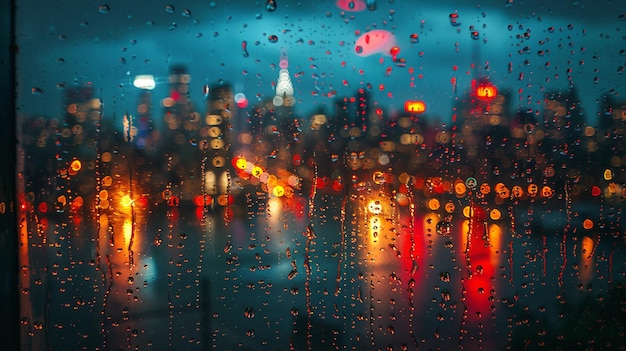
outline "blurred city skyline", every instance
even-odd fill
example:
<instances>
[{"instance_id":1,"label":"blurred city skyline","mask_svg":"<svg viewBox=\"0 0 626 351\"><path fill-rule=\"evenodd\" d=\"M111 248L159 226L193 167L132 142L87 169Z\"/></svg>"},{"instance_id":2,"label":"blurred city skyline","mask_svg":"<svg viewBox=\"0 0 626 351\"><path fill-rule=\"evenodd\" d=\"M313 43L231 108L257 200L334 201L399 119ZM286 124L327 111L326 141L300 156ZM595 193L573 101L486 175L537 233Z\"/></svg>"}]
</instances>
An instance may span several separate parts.
<instances>
[{"instance_id":1,"label":"blurred city skyline","mask_svg":"<svg viewBox=\"0 0 626 351\"><path fill-rule=\"evenodd\" d=\"M181 63L187 66L191 75L190 96L193 101L201 102L203 85L222 80L232 83L234 93L244 93L252 103L270 96L278 76L280 50L288 52L298 114L305 116L319 108L332 106L335 97L352 95L359 87L371 90L373 101L382 107L401 110L405 100L423 99L429 108L425 117L450 123L455 99L468 91L472 80L478 75L488 76L495 85L511 91L512 108L521 111L540 109L546 91L564 91L576 86L587 123L594 125L600 110L597 102L606 94L619 98L624 90L622 75L626 64L621 31L625 24L626 4L592 5L582 1L571 4L541 4L537 2L517 2L489 1L484 4L466 4L442 3L411 6L406 3L378 1L375 11L348 12L332 2L320 7L282 0L275 11L266 11L264 3L234 8L239 2L190 2L187 7L165 3L150 6L151 11L136 13L129 4L113 3L107 5L79 4L62 1L54 4L56 10L72 19L40 18L42 4L33 3L34 12L29 10L28 2L23 3L23 16L33 20L17 22L18 57L18 107L20 111L54 117L64 87L80 86L90 83L97 87L105 109L105 116L122 114L134 104L137 93L131 82L137 74L153 74L157 80L155 95L164 94L169 66ZM395 35L400 52L395 61L386 53L376 53L366 57L358 56L354 47L359 35L374 29L384 29ZM454 23L450 20L451 13L456 15Z\"/></svg>"}]
</instances>

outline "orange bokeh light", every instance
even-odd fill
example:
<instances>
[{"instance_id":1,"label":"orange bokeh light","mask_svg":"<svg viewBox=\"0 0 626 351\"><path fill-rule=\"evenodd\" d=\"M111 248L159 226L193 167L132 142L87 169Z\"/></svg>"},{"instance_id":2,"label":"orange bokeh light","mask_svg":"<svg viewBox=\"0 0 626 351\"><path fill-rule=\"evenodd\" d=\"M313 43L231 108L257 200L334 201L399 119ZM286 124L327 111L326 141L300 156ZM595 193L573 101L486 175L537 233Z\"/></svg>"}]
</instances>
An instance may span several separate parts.
<instances>
[{"instance_id":1,"label":"orange bokeh light","mask_svg":"<svg viewBox=\"0 0 626 351\"><path fill-rule=\"evenodd\" d=\"M478 98L485 99L490 99L496 97L498 93L496 87L490 84L481 84L483 85L478 85L476 88L476 95Z\"/></svg>"},{"instance_id":2,"label":"orange bokeh light","mask_svg":"<svg viewBox=\"0 0 626 351\"><path fill-rule=\"evenodd\" d=\"M404 108L405 112L412 113L421 113L425 112L426 108L426 104L422 101L418 100L407 100L406 102L405 100Z\"/></svg>"}]
</instances>

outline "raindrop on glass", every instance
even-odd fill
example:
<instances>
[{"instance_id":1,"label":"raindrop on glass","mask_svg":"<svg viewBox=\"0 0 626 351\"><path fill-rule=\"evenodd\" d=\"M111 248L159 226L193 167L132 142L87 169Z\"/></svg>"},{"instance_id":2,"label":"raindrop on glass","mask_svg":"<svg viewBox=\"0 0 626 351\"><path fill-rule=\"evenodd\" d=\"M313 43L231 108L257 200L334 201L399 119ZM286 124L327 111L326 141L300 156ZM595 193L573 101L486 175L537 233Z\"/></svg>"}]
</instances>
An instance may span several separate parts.
<instances>
[{"instance_id":1,"label":"raindrop on glass","mask_svg":"<svg viewBox=\"0 0 626 351\"><path fill-rule=\"evenodd\" d=\"M244 312L244 316L251 319L252 317L253 319L255 315L255 311L254 308L250 307L247 307Z\"/></svg>"},{"instance_id":2,"label":"raindrop on glass","mask_svg":"<svg viewBox=\"0 0 626 351\"><path fill-rule=\"evenodd\" d=\"M458 21L459 17L458 13L454 12L449 15L450 24L453 26L458 26L462 23Z\"/></svg>"},{"instance_id":3,"label":"raindrop on glass","mask_svg":"<svg viewBox=\"0 0 626 351\"><path fill-rule=\"evenodd\" d=\"M441 221L437 223L436 228L436 232L440 235L451 235L452 233L452 225L450 222L446 221Z\"/></svg>"},{"instance_id":4,"label":"raindrop on glass","mask_svg":"<svg viewBox=\"0 0 626 351\"><path fill-rule=\"evenodd\" d=\"M104 14L108 14L110 11L110 7L108 5L104 4L98 7L98 12Z\"/></svg>"},{"instance_id":5,"label":"raindrop on glass","mask_svg":"<svg viewBox=\"0 0 626 351\"><path fill-rule=\"evenodd\" d=\"M242 49L242 53L244 57L248 57L249 55L249 54L247 50L247 41L242 41L241 47Z\"/></svg>"},{"instance_id":6,"label":"raindrop on glass","mask_svg":"<svg viewBox=\"0 0 626 351\"><path fill-rule=\"evenodd\" d=\"M276 10L277 6L276 0L268 0L266 4L266 9L268 12L272 12Z\"/></svg>"}]
</instances>

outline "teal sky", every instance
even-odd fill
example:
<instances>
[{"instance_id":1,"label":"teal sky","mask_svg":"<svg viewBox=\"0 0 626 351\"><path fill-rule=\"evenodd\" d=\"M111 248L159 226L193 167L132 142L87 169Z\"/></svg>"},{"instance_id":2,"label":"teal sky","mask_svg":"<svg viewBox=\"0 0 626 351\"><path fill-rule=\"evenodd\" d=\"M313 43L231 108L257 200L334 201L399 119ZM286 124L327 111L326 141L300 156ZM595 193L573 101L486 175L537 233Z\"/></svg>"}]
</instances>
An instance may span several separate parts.
<instances>
[{"instance_id":1,"label":"teal sky","mask_svg":"<svg viewBox=\"0 0 626 351\"><path fill-rule=\"evenodd\" d=\"M370 87L376 103L390 111L402 109L405 99L422 99L428 104L427 117L448 121L455 98L467 93L472 79L477 74L486 74L500 89L511 91L512 107L519 110L540 109L545 91L566 91L572 85L577 89L589 123L593 124L600 107L596 101L604 94L613 94L620 100L625 93L623 69L626 64L626 21L619 17L626 14L626 3L614 1L561 1L546 5L541 1L514 1L508 6L505 1L377 1L376 9L357 12L342 11L333 1L315 3L282 0L275 11L266 11L264 1L186 1L170 7L167 1L113 1L106 3L88 1L79 3L67 0L51 2L24 0L17 3L18 83L18 105L20 112L50 117L61 116L62 86L93 84L103 100L106 116L133 109L138 93L132 86L132 76L152 73L157 79L156 98L167 95L166 80L169 64L187 64L192 77L192 100L202 106L202 86L223 79L253 102L273 95L272 83L277 80L280 50L285 47L289 56L289 69L298 101L297 112L304 117L321 105L331 110L334 96L352 96L359 87ZM355 53L354 44L360 34L375 29L386 30L395 35L405 67L395 64L390 56L378 54L362 57ZM453 26L448 18L451 13L458 13L457 26ZM242 41L247 43L248 57L242 54ZM449 80L457 79L456 96ZM267 39L272 35L279 37L275 43ZM472 38L471 31L478 31L478 39ZM418 43L411 39L412 34L418 34Z\"/></svg>"}]
</instances>

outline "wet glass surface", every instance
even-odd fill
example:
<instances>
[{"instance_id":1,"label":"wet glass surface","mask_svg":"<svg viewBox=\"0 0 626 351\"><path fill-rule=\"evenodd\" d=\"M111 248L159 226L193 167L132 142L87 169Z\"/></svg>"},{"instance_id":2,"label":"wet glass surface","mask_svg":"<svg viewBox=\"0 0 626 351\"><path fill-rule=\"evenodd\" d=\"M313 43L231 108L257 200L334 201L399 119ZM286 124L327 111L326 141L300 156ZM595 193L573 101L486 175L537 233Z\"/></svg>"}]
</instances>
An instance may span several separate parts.
<instances>
[{"instance_id":1,"label":"wet glass surface","mask_svg":"<svg viewBox=\"0 0 626 351\"><path fill-rule=\"evenodd\" d=\"M17 81L20 337L23 350L456 350L536 350L622 350L626 321L626 260L623 212L626 178L624 85L626 4L578 1L555 4L532 1L443 2L360 0L312 3L293 1L84 2L18 0L17 5Z\"/></svg>"}]
</instances>

